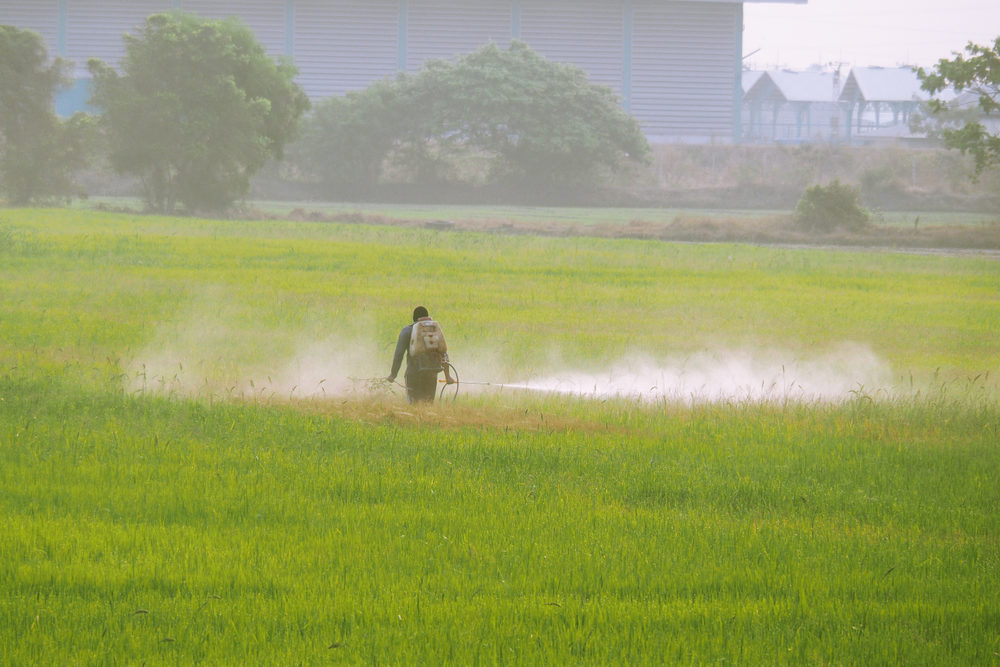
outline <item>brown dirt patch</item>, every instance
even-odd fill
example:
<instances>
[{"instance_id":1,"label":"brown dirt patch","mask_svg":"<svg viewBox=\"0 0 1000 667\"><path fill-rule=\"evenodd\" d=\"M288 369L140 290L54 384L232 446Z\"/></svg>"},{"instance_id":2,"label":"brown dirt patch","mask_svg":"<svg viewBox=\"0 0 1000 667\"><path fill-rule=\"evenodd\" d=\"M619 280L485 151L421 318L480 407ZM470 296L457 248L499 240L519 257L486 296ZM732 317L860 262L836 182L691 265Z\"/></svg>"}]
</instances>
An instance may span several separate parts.
<instances>
[{"instance_id":1,"label":"brown dirt patch","mask_svg":"<svg viewBox=\"0 0 1000 667\"><path fill-rule=\"evenodd\" d=\"M606 223L586 224L564 221L528 221L513 219L427 221L367 214L356 212L331 214L297 208L285 216L265 215L259 216L277 219L365 224L502 234L571 237L621 238L704 243L718 242L827 247L856 247L860 248L986 251L989 255L1000 251L1000 221L986 225L915 226L911 229L873 225L861 231L840 231L824 234L804 230L798 227L790 216L778 216L754 218L680 215L668 222L634 219L625 224Z\"/></svg>"}]
</instances>

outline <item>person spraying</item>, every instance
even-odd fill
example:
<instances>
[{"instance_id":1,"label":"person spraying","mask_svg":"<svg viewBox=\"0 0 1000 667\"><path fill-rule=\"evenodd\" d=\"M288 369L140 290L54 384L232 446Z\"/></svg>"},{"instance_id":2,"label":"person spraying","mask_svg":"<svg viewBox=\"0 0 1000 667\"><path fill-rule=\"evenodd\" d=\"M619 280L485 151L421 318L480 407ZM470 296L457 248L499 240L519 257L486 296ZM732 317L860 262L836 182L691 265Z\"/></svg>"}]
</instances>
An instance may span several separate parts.
<instances>
[{"instance_id":1,"label":"person spraying","mask_svg":"<svg viewBox=\"0 0 1000 667\"><path fill-rule=\"evenodd\" d=\"M419 306L414 309L412 317L413 323L402 328L399 335L393 358L390 374L386 379L390 382L394 382L402 365L404 355L406 359L406 369L404 375L408 401L412 403L423 402L433 402L435 397L439 373L444 372L447 385L455 382L451 374L446 342L440 325L430 317L426 307Z\"/></svg>"}]
</instances>

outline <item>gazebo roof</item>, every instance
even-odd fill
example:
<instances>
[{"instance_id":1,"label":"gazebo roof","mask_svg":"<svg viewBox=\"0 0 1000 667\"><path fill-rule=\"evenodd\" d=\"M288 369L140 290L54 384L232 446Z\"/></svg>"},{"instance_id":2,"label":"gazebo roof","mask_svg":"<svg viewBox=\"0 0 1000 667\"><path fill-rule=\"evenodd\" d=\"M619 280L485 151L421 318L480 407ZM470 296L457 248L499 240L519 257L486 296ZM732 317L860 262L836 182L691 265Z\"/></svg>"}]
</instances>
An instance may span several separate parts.
<instances>
[{"instance_id":1,"label":"gazebo roof","mask_svg":"<svg viewBox=\"0 0 1000 667\"><path fill-rule=\"evenodd\" d=\"M744 95L748 93L760 78L764 75L764 71L754 70L743 70L741 76L741 84Z\"/></svg>"},{"instance_id":2,"label":"gazebo roof","mask_svg":"<svg viewBox=\"0 0 1000 667\"><path fill-rule=\"evenodd\" d=\"M788 102L831 102L837 100L841 90L839 75L832 72L812 71L798 72L786 70L770 70L762 73L747 90L746 98L771 99Z\"/></svg>"},{"instance_id":3,"label":"gazebo roof","mask_svg":"<svg viewBox=\"0 0 1000 667\"><path fill-rule=\"evenodd\" d=\"M880 67L856 67L851 70L839 98L844 101L862 100L868 102L905 102L924 101L930 98L927 92L921 89L921 83L915 70L911 67L884 68Z\"/></svg>"}]
</instances>

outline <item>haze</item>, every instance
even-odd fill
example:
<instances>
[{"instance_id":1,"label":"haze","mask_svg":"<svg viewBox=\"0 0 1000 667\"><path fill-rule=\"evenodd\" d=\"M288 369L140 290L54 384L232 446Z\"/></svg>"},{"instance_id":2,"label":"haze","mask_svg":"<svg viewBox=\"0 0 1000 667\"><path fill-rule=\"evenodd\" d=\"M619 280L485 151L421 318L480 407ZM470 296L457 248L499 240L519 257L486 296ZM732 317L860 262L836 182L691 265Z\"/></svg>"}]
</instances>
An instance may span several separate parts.
<instances>
[{"instance_id":1,"label":"haze","mask_svg":"<svg viewBox=\"0 0 1000 667\"><path fill-rule=\"evenodd\" d=\"M744 5L743 51L746 65L754 69L790 68L803 70L813 64L857 66L897 66L902 65L933 66L940 58L951 58L954 51L962 51L968 41L986 45L1000 36L1000 3L996 0L956 0L946 3L923 0L884 0L877 2L862 0L809 0L806 5L790 4L748 3Z\"/></svg>"}]
</instances>

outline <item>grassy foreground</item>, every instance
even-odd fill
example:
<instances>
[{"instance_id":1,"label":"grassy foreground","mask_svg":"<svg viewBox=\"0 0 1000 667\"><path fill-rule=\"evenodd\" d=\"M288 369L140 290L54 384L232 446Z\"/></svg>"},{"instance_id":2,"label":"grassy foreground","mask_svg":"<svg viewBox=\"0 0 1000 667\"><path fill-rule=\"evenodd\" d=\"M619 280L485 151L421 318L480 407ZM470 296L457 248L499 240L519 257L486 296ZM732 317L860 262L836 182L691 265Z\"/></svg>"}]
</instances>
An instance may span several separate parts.
<instances>
[{"instance_id":1,"label":"grassy foreground","mask_svg":"<svg viewBox=\"0 0 1000 667\"><path fill-rule=\"evenodd\" d=\"M622 663L690 662L990 664L1000 654L1000 490L1000 417L995 376L1000 362L998 268L995 260L576 239L533 239L330 225L212 222L42 211L0 213L0 456L0 653L9 664ZM487 391L429 408L411 409L396 395L334 389L336 373L384 375L395 333L417 300L443 318L457 364L468 378L491 379L553 373L566 364L604 368L637 353L661 362L724 350L777 351L795 360L846 341L864 346L888 367L888 388L860 387L838 402L606 400Z\"/></svg>"}]
</instances>

